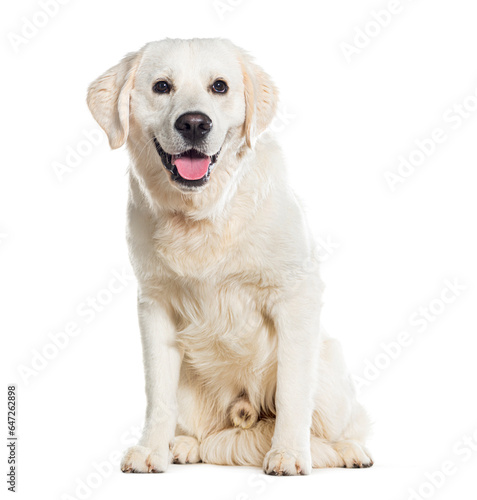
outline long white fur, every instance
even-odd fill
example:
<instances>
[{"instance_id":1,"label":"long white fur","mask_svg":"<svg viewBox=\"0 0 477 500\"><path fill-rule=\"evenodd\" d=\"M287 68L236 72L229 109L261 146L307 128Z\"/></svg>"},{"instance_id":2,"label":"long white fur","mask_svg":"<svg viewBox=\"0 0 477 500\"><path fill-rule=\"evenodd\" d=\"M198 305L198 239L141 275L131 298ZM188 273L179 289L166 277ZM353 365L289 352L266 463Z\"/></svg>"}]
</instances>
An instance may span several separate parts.
<instances>
[{"instance_id":1,"label":"long white fur","mask_svg":"<svg viewBox=\"0 0 477 500\"><path fill-rule=\"evenodd\" d=\"M197 39L156 41L129 55L90 85L87 101L93 115L105 131L114 149L126 143L131 157L127 240L139 287L138 310L144 357L147 400L146 422L140 443L126 452L121 469L130 472L164 472L172 459L179 463L203 461L208 463L261 465L270 474L309 474L312 467L369 466L373 462L363 444L369 428L368 416L357 402L345 367L339 344L320 329L322 284L312 241L302 210L287 183L285 167L279 147L266 133L276 110L277 92L268 75L244 52L225 39ZM188 149L173 125L178 115L197 110L212 118L213 127L206 141L207 155L222 151L206 186L189 192L174 183L163 166L152 139L155 135L166 152L173 153ZM151 89L160 78L173 82L173 92L157 96ZM224 96L211 93L210 84L217 78L226 80L230 90Z\"/></svg>"}]
</instances>

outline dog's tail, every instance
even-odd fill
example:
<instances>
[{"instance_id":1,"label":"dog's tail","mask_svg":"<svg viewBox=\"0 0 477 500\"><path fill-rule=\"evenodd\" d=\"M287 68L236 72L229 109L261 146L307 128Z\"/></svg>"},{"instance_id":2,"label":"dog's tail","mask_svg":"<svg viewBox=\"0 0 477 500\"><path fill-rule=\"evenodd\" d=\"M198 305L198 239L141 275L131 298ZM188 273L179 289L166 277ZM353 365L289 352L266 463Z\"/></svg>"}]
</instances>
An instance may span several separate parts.
<instances>
[{"instance_id":1,"label":"dog's tail","mask_svg":"<svg viewBox=\"0 0 477 500\"><path fill-rule=\"evenodd\" d=\"M265 455L270 450L274 426L274 420L270 419L264 419L259 421L251 429L233 428L227 428L213 434L203 439L200 445L200 456L203 462L212 464L223 465L237 465L262 466Z\"/></svg>"}]
</instances>

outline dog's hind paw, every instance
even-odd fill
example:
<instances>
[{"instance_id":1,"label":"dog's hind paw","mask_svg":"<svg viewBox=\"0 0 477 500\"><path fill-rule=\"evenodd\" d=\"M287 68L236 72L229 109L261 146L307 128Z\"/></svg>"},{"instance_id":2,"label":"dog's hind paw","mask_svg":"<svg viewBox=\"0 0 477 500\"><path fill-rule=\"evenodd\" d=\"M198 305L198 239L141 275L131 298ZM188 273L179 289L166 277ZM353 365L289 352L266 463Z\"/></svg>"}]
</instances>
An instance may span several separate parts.
<instances>
[{"instance_id":1,"label":"dog's hind paw","mask_svg":"<svg viewBox=\"0 0 477 500\"><path fill-rule=\"evenodd\" d=\"M173 459L173 463L180 464L189 464L198 463L201 461L199 451L199 444L196 438L188 436L176 436L173 441L171 446Z\"/></svg>"},{"instance_id":2,"label":"dog's hind paw","mask_svg":"<svg viewBox=\"0 0 477 500\"><path fill-rule=\"evenodd\" d=\"M356 441L352 440L345 440L337 442L332 445L333 447L343 460L346 468L367 468L373 466L373 461L369 452L363 445Z\"/></svg>"}]
</instances>

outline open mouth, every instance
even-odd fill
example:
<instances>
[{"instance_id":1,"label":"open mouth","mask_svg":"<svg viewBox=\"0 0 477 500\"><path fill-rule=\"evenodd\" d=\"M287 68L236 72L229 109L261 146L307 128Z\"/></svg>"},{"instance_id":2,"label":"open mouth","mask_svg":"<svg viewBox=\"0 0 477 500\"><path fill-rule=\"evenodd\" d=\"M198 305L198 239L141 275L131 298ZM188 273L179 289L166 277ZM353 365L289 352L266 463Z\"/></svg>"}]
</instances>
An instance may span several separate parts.
<instances>
[{"instance_id":1,"label":"open mouth","mask_svg":"<svg viewBox=\"0 0 477 500\"><path fill-rule=\"evenodd\" d=\"M193 148L176 155L165 152L154 136L154 144L165 168L170 172L172 180L186 187L199 187L205 184L209 179L211 170L218 158L220 150L212 156L208 156Z\"/></svg>"}]
</instances>

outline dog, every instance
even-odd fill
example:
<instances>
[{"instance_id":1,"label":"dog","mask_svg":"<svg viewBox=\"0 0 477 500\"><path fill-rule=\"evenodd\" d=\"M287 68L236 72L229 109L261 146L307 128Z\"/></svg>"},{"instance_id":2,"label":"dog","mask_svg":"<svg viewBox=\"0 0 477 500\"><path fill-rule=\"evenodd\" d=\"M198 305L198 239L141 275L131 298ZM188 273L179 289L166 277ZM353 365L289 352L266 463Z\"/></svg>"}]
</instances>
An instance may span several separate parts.
<instances>
[{"instance_id":1,"label":"dog","mask_svg":"<svg viewBox=\"0 0 477 500\"><path fill-rule=\"evenodd\" d=\"M345 366L340 344L320 328L322 286L315 247L301 207L286 181L286 171L280 148L268 130L276 112L278 96L274 83L246 52L225 39L168 39L148 44L138 51L129 54L89 85L87 102L92 115L106 133L112 150L127 144L130 158L127 238L131 262L138 281L138 313L145 369L147 403L145 423L140 443L127 450L120 466L123 472L164 472L170 462L260 466L269 475L308 475L314 467L370 467L373 462L364 444L370 427L369 416L358 402Z\"/></svg>"}]
</instances>

